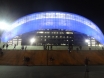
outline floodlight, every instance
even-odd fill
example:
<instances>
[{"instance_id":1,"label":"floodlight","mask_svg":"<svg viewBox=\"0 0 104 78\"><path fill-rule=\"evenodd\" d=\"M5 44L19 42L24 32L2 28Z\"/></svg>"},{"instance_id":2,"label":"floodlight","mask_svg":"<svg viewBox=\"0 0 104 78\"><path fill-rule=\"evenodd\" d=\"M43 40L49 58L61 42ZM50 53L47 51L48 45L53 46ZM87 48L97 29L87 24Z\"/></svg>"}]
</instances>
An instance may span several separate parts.
<instances>
[{"instance_id":1,"label":"floodlight","mask_svg":"<svg viewBox=\"0 0 104 78\"><path fill-rule=\"evenodd\" d=\"M1 21L0 24L0 29L3 30L7 30L9 26L9 24L5 23L7 22Z\"/></svg>"},{"instance_id":2,"label":"floodlight","mask_svg":"<svg viewBox=\"0 0 104 78\"><path fill-rule=\"evenodd\" d=\"M32 45L35 41L35 38L31 38L30 41Z\"/></svg>"}]
</instances>

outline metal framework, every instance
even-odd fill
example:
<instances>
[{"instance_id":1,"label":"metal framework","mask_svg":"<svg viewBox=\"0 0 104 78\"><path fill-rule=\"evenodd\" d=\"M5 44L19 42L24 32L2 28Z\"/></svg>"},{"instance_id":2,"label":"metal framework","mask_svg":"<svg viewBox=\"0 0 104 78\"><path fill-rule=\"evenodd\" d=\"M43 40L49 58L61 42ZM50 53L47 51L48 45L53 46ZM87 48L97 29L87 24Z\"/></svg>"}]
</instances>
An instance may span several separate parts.
<instances>
[{"instance_id":1,"label":"metal framework","mask_svg":"<svg viewBox=\"0 0 104 78\"><path fill-rule=\"evenodd\" d=\"M12 24L9 30L5 32L2 36L1 40L4 42L6 42L11 39L18 35L19 35L32 31L37 30L52 29L62 29L66 30L75 31L82 33L83 33L94 38L100 42L102 44L104 44L104 36L103 34L96 24L95 24L91 21L82 16L76 14L63 12L39 12L41 13L36 13L28 15L19 19Z\"/></svg>"}]
</instances>

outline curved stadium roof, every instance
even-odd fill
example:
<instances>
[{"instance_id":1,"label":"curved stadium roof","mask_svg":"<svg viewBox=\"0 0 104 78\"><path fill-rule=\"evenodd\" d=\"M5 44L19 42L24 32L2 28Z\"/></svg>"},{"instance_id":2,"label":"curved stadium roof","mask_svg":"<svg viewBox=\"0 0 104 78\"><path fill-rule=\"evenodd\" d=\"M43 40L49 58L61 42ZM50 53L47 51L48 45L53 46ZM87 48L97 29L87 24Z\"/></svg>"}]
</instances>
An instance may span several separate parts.
<instances>
[{"instance_id":1,"label":"curved stadium roof","mask_svg":"<svg viewBox=\"0 0 104 78\"><path fill-rule=\"evenodd\" d=\"M51 29L62 29L74 31L80 32L92 37L93 37L98 41L103 44L104 44L104 36L103 34L96 24L95 24L91 21L79 15L71 13L61 12L42 12L38 13L34 13L21 18L14 22L11 26L11 28L2 35L2 39L0 39L4 42L6 42L14 37L18 35L23 34L27 32L29 32L35 30Z\"/></svg>"}]
</instances>

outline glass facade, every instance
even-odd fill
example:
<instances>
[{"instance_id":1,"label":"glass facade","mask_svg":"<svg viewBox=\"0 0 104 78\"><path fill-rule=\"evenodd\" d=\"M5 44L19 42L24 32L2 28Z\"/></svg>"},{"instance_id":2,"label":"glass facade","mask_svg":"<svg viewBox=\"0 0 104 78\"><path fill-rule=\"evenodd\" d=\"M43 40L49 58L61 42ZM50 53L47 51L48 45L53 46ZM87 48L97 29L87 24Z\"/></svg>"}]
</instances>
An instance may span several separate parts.
<instances>
[{"instance_id":1,"label":"glass facade","mask_svg":"<svg viewBox=\"0 0 104 78\"><path fill-rule=\"evenodd\" d=\"M15 44L20 45L31 45L30 41L32 37L33 38L36 40L33 44L32 42L32 45L41 46L46 45L61 46L66 46L70 45L77 46L95 46L100 45L98 44L100 43L96 44L96 40L95 39L88 36L84 34L82 34L78 32L69 31L63 30L37 30L39 31L34 31L27 33L23 34L20 36L16 37L9 41L8 40L8 44L13 45ZM85 42L86 38L88 42L87 43ZM67 32L71 32L70 33L66 34ZM44 33L39 33L42 32ZM63 33L65 34L60 34ZM49 33L46 33L47 32Z\"/></svg>"}]
</instances>

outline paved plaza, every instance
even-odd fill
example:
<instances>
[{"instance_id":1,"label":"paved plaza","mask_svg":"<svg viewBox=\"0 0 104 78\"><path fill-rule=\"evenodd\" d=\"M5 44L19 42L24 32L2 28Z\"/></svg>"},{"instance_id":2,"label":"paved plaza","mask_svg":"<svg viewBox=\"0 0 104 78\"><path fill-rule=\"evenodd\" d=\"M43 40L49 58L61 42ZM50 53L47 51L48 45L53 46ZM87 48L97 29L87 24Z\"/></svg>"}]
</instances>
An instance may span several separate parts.
<instances>
[{"instance_id":1,"label":"paved plaza","mask_svg":"<svg viewBox=\"0 0 104 78\"><path fill-rule=\"evenodd\" d=\"M0 66L0 78L104 78L104 66L89 66L89 72L85 72L85 66Z\"/></svg>"}]
</instances>

